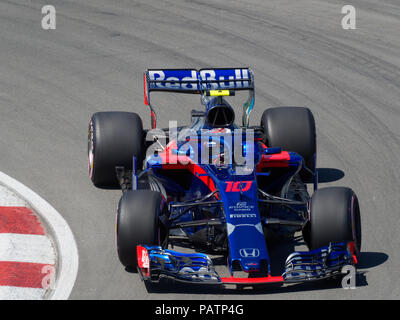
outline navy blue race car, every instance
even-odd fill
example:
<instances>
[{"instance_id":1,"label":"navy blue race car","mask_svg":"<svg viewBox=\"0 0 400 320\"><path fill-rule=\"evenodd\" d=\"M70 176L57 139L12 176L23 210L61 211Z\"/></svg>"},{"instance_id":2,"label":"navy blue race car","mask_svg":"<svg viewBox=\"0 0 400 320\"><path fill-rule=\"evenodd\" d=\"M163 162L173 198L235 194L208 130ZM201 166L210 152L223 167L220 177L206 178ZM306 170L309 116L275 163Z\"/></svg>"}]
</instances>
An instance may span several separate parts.
<instances>
[{"instance_id":1,"label":"navy blue race car","mask_svg":"<svg viewBox=\"0 0 400 320\"><path fill-rule=\"evenodd\" d=\"M142 119L134 112L98 112L93 115L89 124L88 151L90 179L97 188L122 188L123 194L119 202L116 219L116 242L119 259L125 267L137 270L145 281L157 282L164 276L191 283L249 285L309 281L339 276L344 265L355 265L361 249L361 230L360 211L357 196L349 187L330 187L318 189L318 171L316 167L316 131L314 118L310 110L304 107L277 107L265 109L258 126L249 126L249 117L254 105L254 77L250 68L214 68L210 69L169 69L147 70L144 74L144 101L151 111L151 129L143 129ZM156 126L156 114L150 102L150 93L155 91L200 94L203 110L191 110L191 125L161 129ZM269 251L275 242L268 240L275 234L293 235L300 232L309 250L294 252L288 256L278 274ZM239 91L248 91L248 98L244 104L241 124L235 124L235 111L228 101ZM215 257L226 262L226 272L216 272ZM314 190L311 197L307 190L307 182ZM184 250L173 250L176 246Z\"/></svg>"}]
</instances>

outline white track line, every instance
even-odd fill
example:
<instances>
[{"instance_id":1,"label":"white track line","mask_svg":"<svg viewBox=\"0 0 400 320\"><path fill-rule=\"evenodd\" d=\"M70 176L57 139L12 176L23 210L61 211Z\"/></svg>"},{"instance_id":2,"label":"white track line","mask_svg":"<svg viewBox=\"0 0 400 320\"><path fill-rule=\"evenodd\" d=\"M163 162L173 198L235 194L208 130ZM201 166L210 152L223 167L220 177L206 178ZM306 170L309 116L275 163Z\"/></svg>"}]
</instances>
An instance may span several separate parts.
<instances>
[{"instance_id":1,"label":"white track line","mask_svg":"<svg viewBox=\"0 0 400 320\"><path fill-rule=\"evenodd\" d=\"M25 207L27 203L18 197L6 187L2 185L0 185L0 202L1 206L9 206L14 207L18 206Z\"/></svg>"},{"instance_id":2,"label":"white track line","mask_svg":"<svg viewBox=\"0 0 400 320\"><path fill-rule=\"evenodd\" d=\"M4 300L42 300L44 295L45 295L46 290L45 289L37 288L15 287L11 286L0 286L0 297Z\"/></svg>"},{"instance_id":3,"label":"white track line","mask_svg":"<svg viewBox=\"0 0 400 320\"><path fill-rule=\"evenodd\" d=\"M16 234L2 233L0 236L0 256L3 262L4 261L25 262L47 264L55 265L55 260L54 251L50 239L45 235Z\"/></svg>"},{"instance_id":4,"label":"white track line","mask_svg":"<svg viewBox=\"0 0 400 320\"><path fill-rule=\"evenodd\" d=\"M75 282L78 270L78 252L75 240L71 230L67 223L61 215L46 201L30 189L21 183L0 171L0 183L6 186L27 202L31 207L43 220L47 226L55 242L57 249L57 272L55 288L49 298L53 300L59 300L68 299Z\"/></svg>"}]
</instances>

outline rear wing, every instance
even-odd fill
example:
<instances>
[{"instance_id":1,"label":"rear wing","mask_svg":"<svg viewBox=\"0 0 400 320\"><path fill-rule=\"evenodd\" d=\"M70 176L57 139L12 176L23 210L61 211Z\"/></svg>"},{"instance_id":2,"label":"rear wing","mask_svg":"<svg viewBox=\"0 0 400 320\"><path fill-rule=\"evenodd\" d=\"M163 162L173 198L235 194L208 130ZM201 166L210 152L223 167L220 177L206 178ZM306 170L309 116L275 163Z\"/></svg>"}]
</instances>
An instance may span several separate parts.
<instances>
[{"instance_id":1,"label":"rear wing","mask_svg":"<svg viewBox=\"0 0 400 320\"><path fill-rule=\"evenodd\" d=\"M200 94L204 96L227 95L233 95L235 90L249 90L249 97L243 107L243 126L248 126L248 119L254 104L254 79L252 71L248 68L209 68L200 70L190 69L149 69L144 74L144 104L150 107L151 112L152 128L156 128L156 115L150 103L150 92L157 91L196 94Z\"/></svg>"}]
</instances>

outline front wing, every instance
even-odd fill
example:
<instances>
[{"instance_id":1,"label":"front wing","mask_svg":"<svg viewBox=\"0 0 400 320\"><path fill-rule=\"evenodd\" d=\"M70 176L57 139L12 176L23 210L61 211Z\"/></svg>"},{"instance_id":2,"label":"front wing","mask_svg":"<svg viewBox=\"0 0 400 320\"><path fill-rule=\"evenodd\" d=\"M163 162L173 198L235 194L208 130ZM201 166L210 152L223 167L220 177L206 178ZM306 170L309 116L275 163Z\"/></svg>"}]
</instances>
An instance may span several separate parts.
<instances>
[{"instance_id":1,"label":"front wing","mask_svg":"<svg viewBox=\"0 0 400 320\"><path fill-rule=\"evenodd\" d=\"M340 242L338 243L332 243L328 246L307 252L294 252L287 258L283 274L279 276L255 277L244 278L230 277L220 277L216 271L211 260L206 254L200 253L182 253L166 249L163 249L159 246L137 246L138 270L143 280L153 282L158 282L161 277L167 277L183 282L207 284L220 284L255 285L259 284L303 282L333 277L340 274L342 269L346 265L354 265L357 261L353 252L351 242Z\"/></svg>"}]
</instances>

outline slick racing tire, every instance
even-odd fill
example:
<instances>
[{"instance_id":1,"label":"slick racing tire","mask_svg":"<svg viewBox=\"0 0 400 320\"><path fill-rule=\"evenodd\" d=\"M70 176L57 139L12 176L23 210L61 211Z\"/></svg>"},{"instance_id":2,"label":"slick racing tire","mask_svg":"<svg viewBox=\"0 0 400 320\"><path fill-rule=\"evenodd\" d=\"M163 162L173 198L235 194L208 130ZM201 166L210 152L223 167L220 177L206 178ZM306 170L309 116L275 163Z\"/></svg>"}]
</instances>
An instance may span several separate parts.
<instances>
[{"instance_id":1,"label":"slick racing tire","mask_svg":"<svg viewBox=\"0 0 400 320\"><path fill-rule=\"evenodd\" d=\"M94 185L100 188L118 188L119 186L115 167L120 166L125 168L125 170L132 170L133 164L133 155L137 160L137 168L141 169L144 156L144 137L142 120L136 113L124 112L98 112L93 115L89 124L88 139L88 153L89 175Z\"/></svg>"},{"instance_id":2,"label":"slick racing tire","mask_svg":"<svg viewBox=\"0 0 400 320\"><path fill-rule=\"evenodd\" d=\"M316 134L315 121L312 113L309 108L301 107L275 107L265 110L262 116L261 123L265 133L264 142L269 147L282 147L282 150L295 152L302 156L305 164L307 168L314 172L316 163ZM313 176L307 171L302 169L301 176L306 180L310 180Z\"/></svg>"},{"instance_id":3,"label":"slick racing tire","mask_svg":"<svg viewBox=\"0 0 400 320\"><path fill-rule=\"evenodd\" d=\"M343 187L328 187L319 189L313 194L310 200L309 207L308 235L305 238L310 250L314 250L323 246L327 246L332 242L354 241L354 254L358 257L361 247L361 224L359 203L356 195L351 188Z\"/></svg>"},{"instance_id":4,"label":"slick racing tire","mask_svg":"<svg viewBox=\"0 0 400 320\"><path fill-rule=\"evenodd\" d=\"M159 233L159 217L162 211L162 197L159 192L148 190L132 190L124 193L119 202L116 221L116 242L118 254L121 263L126 267L136 270L137 266L137 245L160 245Z\"/></svg>"}]
</instances>

